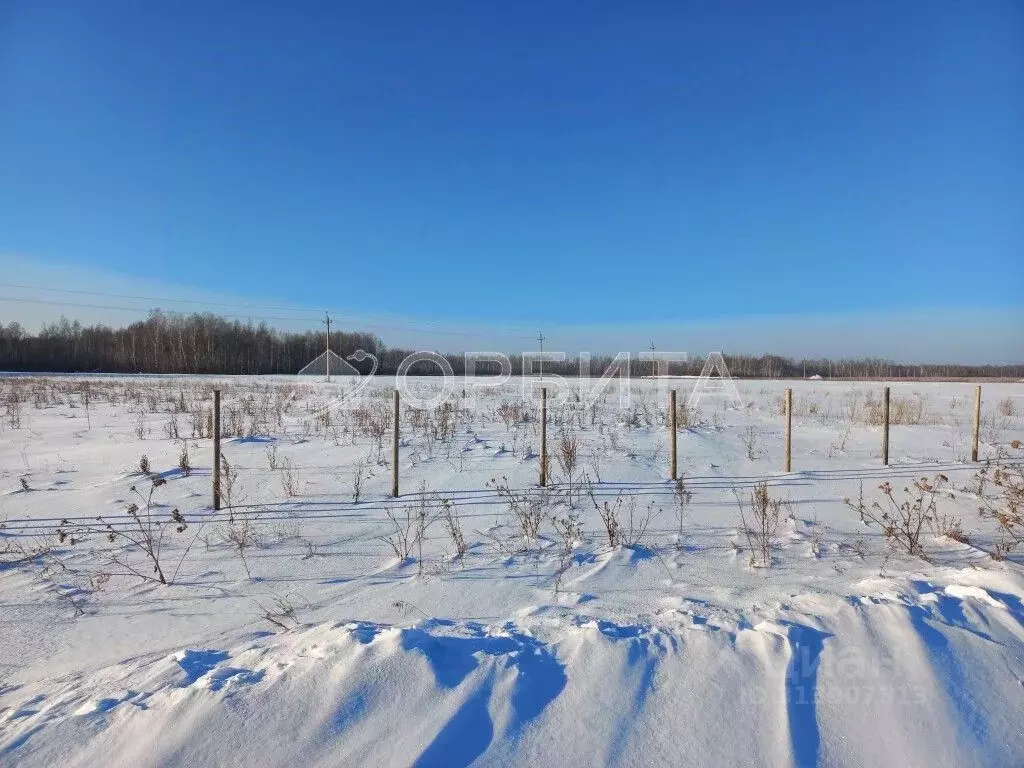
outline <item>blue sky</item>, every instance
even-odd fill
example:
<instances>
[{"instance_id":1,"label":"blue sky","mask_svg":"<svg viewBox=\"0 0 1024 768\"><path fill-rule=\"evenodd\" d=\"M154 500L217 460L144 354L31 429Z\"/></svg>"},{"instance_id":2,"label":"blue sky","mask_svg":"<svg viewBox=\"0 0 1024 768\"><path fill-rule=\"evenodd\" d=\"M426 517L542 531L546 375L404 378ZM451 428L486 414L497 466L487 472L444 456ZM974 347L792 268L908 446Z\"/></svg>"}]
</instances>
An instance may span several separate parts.
<instances>
[{"instance_id":1,"label":"blue sky","mask_svg":"<svg viewBox=\"0 0 1024 768\"><path fill-rule=\"evenodd\" d=\"M747 345L774 343L765 328L787 329L788 354L844 354L854 348L912 360L977 355L964 326L993 328L984 357L1022 359L1024 252L1024 7L1019 2L735 3L366 3L46 2L0 0L0 245L6 282L105 291L135 281L156 296L229 296L244 301L349 311L355 325L363 314L488 335L488 329L574 329L580 345L610 344L609 328L643 346L657 333L667 346L693 328L734 328ZM92 318L103 311L0 301L0 321L53 313ZM924 318L918 335L893 347L873 325L896 316ZM0 295L76 302L69 294L2 287ZM845 333L816 340L824 318L839 318ZM114 298L79 299L79 303L126 304ZM386 341L404 341L399 332L380 331Z\"/></svg>"}]
</instances>

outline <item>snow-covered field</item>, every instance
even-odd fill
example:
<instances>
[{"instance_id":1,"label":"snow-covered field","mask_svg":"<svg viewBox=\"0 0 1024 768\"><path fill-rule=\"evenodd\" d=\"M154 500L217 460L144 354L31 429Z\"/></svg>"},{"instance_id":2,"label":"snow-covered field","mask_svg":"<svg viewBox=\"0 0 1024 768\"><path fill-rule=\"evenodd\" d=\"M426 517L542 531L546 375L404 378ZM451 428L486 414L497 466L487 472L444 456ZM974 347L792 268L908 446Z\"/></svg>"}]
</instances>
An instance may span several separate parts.
<instances>
[{"instance_id":1,"label":"snow-covered field","mask_svg":"<svg viewBox=\"0 0 1024 768\"><path fill-rule=\"evenodd\" d=\"M613 388L595 399L553 398L547 416L553 488L537 488L540 441L536 402L517 379L492 389L460 382L442 404L421 410L406 398L401 415L401 497L391 499L392 380L378 379L353 398L354 380L325 383L283 378L0 378L0 553L0 766L676 765L1017 766L1024 764L1024 594L1020 552L996 560L1006 536L978 507L1002 504L991 478L981 488L970 455L973 384L894 383L889 468L880 460L879 383L742 381L743 409L710 395L682 415L677 442L682 488L668 480L667 389L678 388L681 407L693 381L635 380L624 402ZM894 550L878 523L863 522L855 506L888 503L878 486L889 481L896 504L912 501L921 478L942 488L920 538L924 558ZM1014 467L1024 433L1024 384L985 384L980 456ZM221 387L226 508L212 512L209 419L212 388ZM781 504L767 559L747 534L758 492ZM793 473L783 473L783 389L794 387ZM143 547L160 541L161 585ZM611 546L605 520L618 519L620 546ZM440 380L420 379L412 387L428 394ZM575 467L561 464L576 443Z\"/></svg>"}]
</instances>

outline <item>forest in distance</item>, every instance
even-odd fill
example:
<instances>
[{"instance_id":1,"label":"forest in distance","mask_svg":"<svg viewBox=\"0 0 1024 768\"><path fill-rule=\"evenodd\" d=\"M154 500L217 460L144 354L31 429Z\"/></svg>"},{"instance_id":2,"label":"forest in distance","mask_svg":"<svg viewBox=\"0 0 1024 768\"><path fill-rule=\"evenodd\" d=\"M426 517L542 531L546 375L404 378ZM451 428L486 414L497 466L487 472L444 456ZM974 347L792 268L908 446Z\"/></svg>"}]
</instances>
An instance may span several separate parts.
<instances>
[{"instance_id":1,"label":"forest in distance","mask_svg":"<svg viewBox=\"0 0 1024 768\"><path fill-rule=\"evenodd\" d=\"M183 314L156 310L145 319L117 328L104 325L86 325L63 318L31 334L18 323L0 324L0 370L14 372L253 375L295 374L325 351L324 331L288 331L205 313ZM973 365L954 363L906 363L877 358L843 359L795 359L774 354L742 355L725 353L724 358L731 375L746 378L943 378L1024 378L1024 363L1005 365ZM331 331L330 350L345 358L360 349L378 358L377 374L393 375L404 358L414 350L389 347L374 333L359 331ZM544 372L564 376L580 375L581 359L570 355L564 360L544 360ZM668 362L662 372L672 375L699 375L706 358L695 354L684 362ZM510 354L513 376L536 370L536 358L529 353ZM589 375L600 376L615 362L614 354L592 354L589 361ZM444 353L455 374L463 375L467 367L464 353ZM416 363L408 372L418 375L439 374L438 365L428 362ZM633 376L651 373L651 362L635 355L632 364ZM486 376L500 373L497 363L481 361L475 365L475 373ZM370 373L372 361L350 361L362 373Z\"/></svg>"}]
</instances>

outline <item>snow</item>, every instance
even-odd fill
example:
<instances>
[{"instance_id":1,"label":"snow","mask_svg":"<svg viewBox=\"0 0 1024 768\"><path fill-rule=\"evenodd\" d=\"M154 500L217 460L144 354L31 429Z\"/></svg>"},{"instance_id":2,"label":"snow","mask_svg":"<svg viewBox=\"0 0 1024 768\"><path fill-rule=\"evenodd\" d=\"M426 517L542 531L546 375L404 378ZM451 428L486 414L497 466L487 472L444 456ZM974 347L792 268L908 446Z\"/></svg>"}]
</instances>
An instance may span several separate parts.
<instances>
[{"instance_id":1,"label":"snow","mask_svg":"<svg viewBox=\"0 0 1024 768\"><path fill-rule=\"evenodd\" d=\"M498 409L524 399L518 378L492 389L459 382L444 405L418 412L403 397L400 499L391 499L390 430L376 440L373 423L390 409L393 380L318 382L285 378L63 377L28 381L17 427L9 409L0 434L0 545L48 536L63 518L122 520L132 492L151 484L138 468L141 453L166 483L154 491L158 517L180 508L189 528L168 534L164 561L172 568L197 532L172 586L115 574L103 536L56 547L61 566L39 560L0 568L0 766L282 765L677 765L1008 766L1024 764L1024 583L1019 556L997 561L988 556L996 531L979 516L970 447L974 384L888 382L921 423L892 425L889 468L880 466L880 427L867 423L868 395L880 396L881 383L739 381L744 409L709 395L678 436L679 463L693 497L680 527L668 469L667 390L678 386L683 403L692 381L634 380L625 403L612 388L595 403L552 397L548 418L551 451L563 433L575 434L595 498L655 516L638 546L610 548L594 504L576 480L572 501L584 531L559 579L561 541L548 521L535 540L524 542L495 483L536 497L540 440L536 419L504 421ZM861 522L843 498L879 499L878 484L890 480L900 498L904 484L940 473L948 475L955 497L940 500L941 510L959 518L967 541L925 536L928 560L890 552L878 526ZM790 505L767 568L752 567L733 491L745 495L761 480ZM209 389L223 388L224 454L237 474L229 511L210 509L212 440L192 436L194 407L209 407ZM1023 389L1017 384L985 384L982 453L987 458L1022 434ZM448 499L469 545L461 562L441 519L427 530L422 552L400 561L383 538L424 503L435 514ZM779 406L784 387L794 388L793 473L782 473L784 417ZM241 558L227 536L248 524L255 543ZM559 518L573 511L556 491L545 511ZM359 386L363 390L323 416L326 404ZM412 380L413 392L436 392L437 379ZM177 466L185 444L192 468L187 477ZM1018 406L1011 417L996 408L1008 398ZM563 472L552 459L552 475L564 491ZM367 474L355 502L352 477ZM0 395L7 403L13 384L0 380ZM88 381L88 410L79 386Z\"/></svg>"}]
</instances>

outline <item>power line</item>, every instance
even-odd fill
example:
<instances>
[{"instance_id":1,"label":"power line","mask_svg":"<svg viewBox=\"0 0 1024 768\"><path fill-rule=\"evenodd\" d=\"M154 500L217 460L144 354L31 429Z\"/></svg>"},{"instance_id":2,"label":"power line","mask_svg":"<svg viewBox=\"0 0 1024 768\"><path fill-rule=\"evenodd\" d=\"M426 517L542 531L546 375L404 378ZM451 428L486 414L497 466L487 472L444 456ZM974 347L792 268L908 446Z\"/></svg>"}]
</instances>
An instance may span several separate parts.
<instances>
[{"instance_id":1,"label":"power line","mask_svg":"<svg viewBox=\"0 0 1024 768\"><path fill-rule=\"evenodd\" d=\"M331 320L329 312L325 312L325 317L324 321L326 324L326 347L325 351L326 375L327 381L330 382L330 332Z\"/></svg>"},{"instance_id":2,"label":"power line","mask_svg":"<svg viewBox=\"0 0 1024 768\"><path fill-rule=\"evenodd\" d=\"M116 311L128 311L146 313L152 312L154 308L116 306L74 302L69 302L18 297L0 296L0 301L38 304L52 306L98 309ZM319 318L291 317L266 315L262 316L250 315L237 315L216 313L220 317L235 319L248 319L290 321L307 322L313 323L318 322Z\"/></svg>"},{"instance_id":3,"label":"power line","mask_svg":"<svg viewBox=\"0 0 1024 768\"><path fill-rule=\"evenodd\" d=\"M208 306L247 308L275 311L311 311L307 308L282 306L273 306L244 303L236 303L162 297L157 297L84 290L59 288L12 283L0 282L0 287L5 287L63 293L149 301L180 303Z\"/></svg>"},{"instance_id":4,"label":"power line","mask_svg":"<svg viewBox=\"0 0 1024 768\"><path fill-rule=\"evenodd\" d=\"M285 312L322 312L321 308L274 305L264 305L148 296L31 285L16 283L0 282L0 287L13 288L82 295L145 301L187 304L214 307L250 308L262 311ZM432 328L443 327L451 324L440 321L426 320L408 321L396 316L370 313L360 313L327 308L333 314L363 320L373 321L380 320L397 325L379 327L395 330L405 330L406 326L410 328ZM488 335L496 335L524 339L528 338L504 331L489 331L484 334L460 332L448 332L448 334L473 336ZM513 331L525 331L525 328L513 327L505 327ZM89 307L94 305L85 305L65 304L69 306L78 306ZM293 319L268 316L267 319ZM41 299L36 303L43 303Z\"/></svg>"},{"instance_id":5,"label":"power line","mask_svg":"<svg viewBox=\"0 0 1024 768\"><path fill-rule=\"evenodd\" d=\"M543 361L544 357L543 348L543 343L545 338L541 330L538 335L537 340L539 343L539 356L540 376L540 380L543 381Z\"/></svg>"},{"instance_id":6,"label":"power line","mask_svg":"<svg viewBox=\"0 0 1024 768\"><path fill-rule=\"evenodd\" d=\"M525 340L529 338L504 333L455 331L429 327L418 328L412 323L406 326L392 325L369 322L365 324L375 330L388 330L426 334L480 338L487 335L497 335ZM120 306L16 297L0 296L0 301L37 304L50 306L84 308L114 311L127 311L145 314L152 312L154 308ZM312 323L321 323L323 318L264 315L247 315L225 314L217 312L218 317L243 320L259 320ZM133 298L128 295L122 298Z\"/></svg>"}]
</instances>

